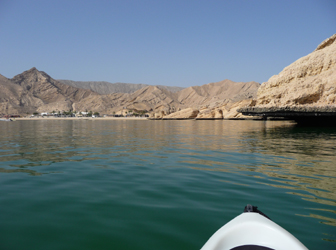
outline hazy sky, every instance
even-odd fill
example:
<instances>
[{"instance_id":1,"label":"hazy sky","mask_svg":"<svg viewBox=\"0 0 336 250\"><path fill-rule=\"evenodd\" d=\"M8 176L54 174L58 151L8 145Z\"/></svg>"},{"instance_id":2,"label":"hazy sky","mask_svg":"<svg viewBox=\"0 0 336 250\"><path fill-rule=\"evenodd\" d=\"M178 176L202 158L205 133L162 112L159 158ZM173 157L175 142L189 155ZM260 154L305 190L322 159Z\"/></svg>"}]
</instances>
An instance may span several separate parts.
<instances>
[{"instance_id":1,"label":"hazy sky","mask_svg":"<svg viewBox=\"0 0 336 250\"><path fill-rule=\"evenodd\" d=\"M45 72L55 79L65 79L83 81L102 81L169 85L185 87L229 79L235 81L256 81L262 83L299 58L310 53L325 39L336 33L336 0L330 0L236 0L232 1L218 0L88 0L75 1L69 0L0 0L0 74L9 78L33 67Z\"/></svg>"}]
</instances>

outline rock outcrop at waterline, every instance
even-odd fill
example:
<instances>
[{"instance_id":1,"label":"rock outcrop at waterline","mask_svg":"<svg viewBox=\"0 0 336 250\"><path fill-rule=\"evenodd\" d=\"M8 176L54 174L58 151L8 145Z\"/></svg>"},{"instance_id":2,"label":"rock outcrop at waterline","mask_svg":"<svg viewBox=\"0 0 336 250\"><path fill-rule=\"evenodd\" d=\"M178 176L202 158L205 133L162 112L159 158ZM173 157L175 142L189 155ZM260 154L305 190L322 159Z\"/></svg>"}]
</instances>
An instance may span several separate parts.
<instances>
[{"instance_id":1,"label":"rock outcrop at waterline","mask_svg":"<svg viewBox=\"0 0 336 250\"><path fill-rule=\"evenodd\" d=\"M199 110L198 109L188 108L173 113L163 117L162 117L165 121L165 119L170 120L187 119L195 119L197 116L199 112Z\"/></svg>"},{"instance_id":2,"label":"rock outcrop at waterline","mask_svg":"<svg viewBox=\"0 0 336 250\"><path fill-rule=\"evenodd\" d=\"M252 107L243 108L239 110L243 114L271 116L284 116L286 112L293 117L296 115L292 113L304 111L308 117L309 113L313 116L319 116L319 112L325 113L325 107L328 106L328 110L331 111L330 116L336 111L336 34L324 41L310 54L299 59L287 67L277 75L273 76L266 82L261 85L258 91L255 103ZM275 114L279 111L279 115Z\"/></svg>"},{"instance_id":3,"label":"rock outcrop at waterline","mask_svg":"<svg viewBox=\"0 0 336 250\"><path fill-rule=\"evenodd\" d=\"M240 108L250 104L252 100L250 99L245 99L236 102L230 101L218 106L211 109L205 108L200 110L200 111L196 118L198 120L207 120L228 119L253 119L249 116L246 116L237 111Z\"/></svg>"}]
</instances>

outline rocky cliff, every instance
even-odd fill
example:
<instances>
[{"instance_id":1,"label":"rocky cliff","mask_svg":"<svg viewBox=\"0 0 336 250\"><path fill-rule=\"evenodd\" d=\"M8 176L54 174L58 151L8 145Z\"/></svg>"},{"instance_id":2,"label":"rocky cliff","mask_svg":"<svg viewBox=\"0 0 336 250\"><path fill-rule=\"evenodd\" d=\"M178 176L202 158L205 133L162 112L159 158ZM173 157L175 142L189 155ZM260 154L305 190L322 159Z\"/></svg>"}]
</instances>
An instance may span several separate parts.
<instances>
[{"instance_id":1,"label":"rocky cliff","mask_svg":"<svg viewBox=\"0 0 336 250\"><path fill-rule=\"evenodd\" d=\"M89 97L82 100L76 103L75 106L76 110L93 110L109 114L125 109L130 110L148 110L159 111L163 110L166 112L173 112L178 109L184 106L180 102L176 101L175 94L169 91L161 89L155 86L147 86L131 94L125 93L117 93L105 95L101 95L97 97Z\"/></svg>"},{"instance_id":2,"label":"rocky cliff","mask_svg":"<svg viewBox=\"0 0 336 250\"><path fill-rule=\"evenodd\" d=\"M299 59L287 67L277 75L273 76L266 82L262 84L258 91L255 106L270 107L276 106L277 107L289 106L306 105L322 106L327 105L336 105L336 34L321 43L312 53Z\"/></svg>"},{"instance_id":3,"label":"rocky cliff","mask_svg":"<svg viewBox=\"0 0 336 250\"><path fill-rule=\"evenodd\" d=\"M310 54L299 59L285 68L277 75L273 76L266 82L262 84L258 91L256 100L247 107L238 110L246 115L259 115L265 117L283 117L295 120L300 123L326 123L336 121L336 34L335 34L324 41Z\"/></svg>"}]
</instances>

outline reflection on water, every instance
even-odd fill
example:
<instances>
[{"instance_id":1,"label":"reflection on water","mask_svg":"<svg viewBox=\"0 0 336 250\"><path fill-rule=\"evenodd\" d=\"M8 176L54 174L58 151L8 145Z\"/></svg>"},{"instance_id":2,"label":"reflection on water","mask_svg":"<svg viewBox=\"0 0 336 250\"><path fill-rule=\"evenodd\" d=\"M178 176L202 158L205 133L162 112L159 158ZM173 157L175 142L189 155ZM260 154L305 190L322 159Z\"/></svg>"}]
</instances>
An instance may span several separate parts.
<instances>
[{"instance_id":1,"label":"reflection on water","mask_svg":"<svg viewBox=\"0 0 336 250\"><path fill-rule=\"evenodd\" d=\"M82 162L91 162L100 171L122 168L126 168L131 164L141 168L153 164L160 159L164 168L181 168L203 173L218 173L204 183L220 182L227 188L237 187L238 192L247 193L255 185L260 185L274 190L281 190L285 193L311 203L311 207L306 206L299 216L313 218L330 227L336 227L336 155L336 128L305 128L295 127L291 122L275 121L135 121L122 120L116 121L92 120L70 121L64 120L50 121L21 121L0 124L0 176L20 173L41 178L47 174L63 173L69 169L54 163L67 163L71 168ZM324 239L331 242L335 240L335 235L326 232Z\"/></svg>"},{"instance_id":2,"label":"reflection on water","mask_svg":"<svg viewBox=\"0 0 336 250\"><path fill-rule=\"evenodd\" d=\"M264 184L280 188L305 191L306 193L291 192L300 196L304 199L335 206L336 196L336 155L336 128L302 128L293 126L290 122L218 121L125 121L65 121L61 121L32 121L9 123L2 123L2 132L0 136L0 161L7 162L15 169L4 169L0 171L20 171L33 174L32 170L37 166L47 166L55 162L91 160L101 159L113 156L114 161L123 156L135 157L140 160L145 155L151 155L153 151L161 152L180 153L185 156L180 163L187 163L193 168L201 170L218 171L248 171L254 173L262 173L272 178L272 182ZM230 155L230 162L226 161L225 155ZM236 158L231 157L239 152ZM41 174L37 170L34 174Z\"/></svg>"},{"instance_id":3,"label":"reflection on water","mask_svg":"<svg viewBox=\"0 0 336 250\"><path fill-rule=\"evenodd\" d=\"M33 170L25 169L8 169L0 168L0 173L27 173L33 176L38 176L43 174L41 173L39 173Z\"/></svg>"},{"instance_id":4,"label":"reflection on water","mask_svg":"<svg viewBox=\"0 0 336 250\"><path fill-rule=\"evenodd\" d=\"M304 199L314 202L336 206L336 168L335 164L336 160L336 129L332 128L317 128L287 127L280 127L266 128L261 131L248 132L245 136L249 139L241 141L249 152L261 152L262 154L273 155L277 157L277 161L266 162L256 167L253 171L261 172L273 178L273 183L264 183L276 187L294 190L302 190L307 193L292 193L300 196Z\"/></svg>"},{"instance_id":5,"label":"reflection on water","mask_svg":"<svg viewBox=\"0 0 336 250\"><path fill-rule=\"evenodd\" d=\"M129 153L147 150L161 150L164 148L170 148L174 150L187 148L190 149L211 151L222 150L228 151L233 150L239 146L236 138L236 134L254 129L253 124L241 124L238 126L230 126L230 130L221 124L215 122L211 124L211 131L210 135L208 126L199 126L201 122L186 121L187 124L180 123L172 124L167 124L170 122L154 121L138 121L138 123L133 121L94 121L84 120L82 121L24 121L16 122L9 128L2 127L3 132L0 136L0 154L2 161L13 160L26 159L33 162L44 162L63 161L75 156L80 156L85 157L93 154L92 149L99 148L99 154L112 153L115 147ZM143 126L139 126L139 123L147 123ZM7 154L9 150L12 154Z\"/></svg>"}]
</instances>

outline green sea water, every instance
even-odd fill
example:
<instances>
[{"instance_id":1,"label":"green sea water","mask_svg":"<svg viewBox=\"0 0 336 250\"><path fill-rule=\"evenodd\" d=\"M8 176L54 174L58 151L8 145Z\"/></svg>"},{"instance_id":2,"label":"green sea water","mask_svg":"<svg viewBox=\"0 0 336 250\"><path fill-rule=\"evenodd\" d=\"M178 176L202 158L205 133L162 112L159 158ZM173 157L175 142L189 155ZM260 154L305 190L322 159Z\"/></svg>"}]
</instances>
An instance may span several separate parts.
<instances>
[{"instance_id":1,"label":"green sea water","mask_svg":"<svg viewBox=\"0 0 336 250\"><path fill-rule=\"evenodd\" d=\"M55 120L0 122L0 249L5 250L120 249L200 249L214 232L243 211L245 204L256 205L275 222L290 232L310 249L336 249L336 128L320 128L298 127L289 122L276 121L164 121L98 120Z\"/></svg>"}]
</instances>

